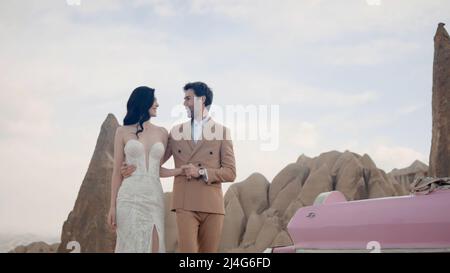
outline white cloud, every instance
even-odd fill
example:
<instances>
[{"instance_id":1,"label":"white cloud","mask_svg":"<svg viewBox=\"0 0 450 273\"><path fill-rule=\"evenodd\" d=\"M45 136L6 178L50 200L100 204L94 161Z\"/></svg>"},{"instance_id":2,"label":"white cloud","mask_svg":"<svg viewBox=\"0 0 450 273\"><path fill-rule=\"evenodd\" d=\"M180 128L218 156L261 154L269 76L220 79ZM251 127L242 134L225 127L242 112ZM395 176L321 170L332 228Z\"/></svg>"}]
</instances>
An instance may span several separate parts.
<instances>
[{"instance_id":1,"label":"white cloud","mask_svg":"<svg viewBox=\"0 0 450 273\"><path fill-rule=\"evenodd\" d=\"M235 103L237 97L241 103L252 104L278 104L316 107L341 108L348 108L361 106L376 102L380 99L380 92L372 90L345 90L324 88L318 84L314 86L305 84L294 78L284 79L277 75L264 72L257 74L252 71L243 71L239 69L224 72L212 82L212 86L218 86L222 92L226 92L228 95L223 97L229 102Z\"/></svg>"},{"instance_id":2,"label":"white cloud","mask_svg":"<svg viewBox=\"0 0 450 273\"><path fill-rule=\"evenodd\" d=\"M301 150L311 151L317 149L320 140L317 126L315 124L308 122L298 122L298 126L294 123L290 124L291 125L284 128L287 129L286 137L281 138L284 140L289 139L292 145L298 149Z\"/></svg>"},{"instance_id":3,"label":"white cloud","mask_svg":"<svg viewBox=\"0 0 450 273\"><path fill-rule=\"evenodd\" d=\"M407 105L400 108L399 107L398 113L401 115L408 115L416 112L423 108L424 106L420 104L414 104L412 105Z\"/></svg>"},{"instance_id":4,"label":"white cloud","mask_svg":"<svg viewBox=\"0 0 450 273\"><path fill-rule=\"evenodd\" d=\"M175 1L159 0L132 0L134 1L129 1L132 6L136 8L142 9L148 7L149 8L159 16L164 17L172 17L180 14L180 8L177 8L177 4Z\"/></svg>"},{"instance_id":5,"label":"white cloud","mask_svg":"<svg viewBox=\"0 0 450 273\"><path fill-rule=\"evenodd\" d=\"M373 91L348 92L344 91L328 90L317 87L313 87L297 86L293 84L290 86L284 86L282 90L289 90L280 98L283 103L290 104L295 103L299 103L307 105L314 105L328 107L348 107L359 106L377 101L379 97L378 93Z\"/></svg>"},{"instance_id":6,"label":"white cloud","mask_svg":"<svg viewBox=\"0 0 450 273\"><path fill-rule=\"evenodd\" d=\"M80 5L72 5L71 8L76 9L81 12L94 14L95 13L101 11L115 11L120 10L121 6L121 1L119 0L98 0L94 1L84 0L72 0L75 1L79 1Z\"/></svg>"},{"instance_id":7,"label":"white cloud","mask_svg":"<svg viewBox=\"0 0 450 273\"><path fill-rule=\"evenodd\" d=\"M388 61L391 62L402 58L402 56L407 56L416 52L420 49L419 45L415 43L398 40L388 39L377 39L379 40L360 41L347 45L334 44L321 47L317 50L314 58L321 62L341 66L346 66L361 65L365 66L381 64Z\"/></svg>"},{"instance_id":8,"label":"white cloud","mask_svg":"<svg viewBox=\"0 0 450 273\"><path fill-rule=\"evenodd\" d=\"M435 25L438 18L447 18L446 12L450 7L450 3L436 0L432 1L412 0L383 1L381 5L368 5L366 0L357 0L345 1L345 5L340 1L307 0L303 1L293 0L285 0L281 3L268 0L232 0L228 1L192 0L191 4L193 12L207 14L213 13L225 16L231 19L250 24L261 31L270 31L277 37L282 37L296 41L310 42L315 40L328 39L350 32L361 32L373 30L384 31L412 30L431 22Z\"/></svg>"},{"instance_id":9,"label":"white cloud","mask_svg":"<svg viewBox=\"0 0 450 273\"><path fill-rule=\"evenodd\" d=\"M4 138L17 137L23 138L38 137L49 137L52 133L53 127L50 121L53 113L52 106L46 102L46 101L36 97L32 94L20 93L12 93L6 92L1 94L0 95L0 101L1 99L0 107L2 107L2 114L0 117L0 126L2 129L2 133L0 133L0 137Z\"/></svg>"},{"instance_id":10,"label":"white cloud","mask_svg":"<svg viewBox=\"0 0 450 273\"><path fill-rule=\"evenodd\" d=\"M423 154L408 147L400 146L391 146L380 144L371 149L368 154L371 155L379 167L385 169L383 170L389 171L395 168L403 168L407 167L412 164L415 160L419 160L423 162L428 162L428 158Z\"/></svg>"}]
</instances>

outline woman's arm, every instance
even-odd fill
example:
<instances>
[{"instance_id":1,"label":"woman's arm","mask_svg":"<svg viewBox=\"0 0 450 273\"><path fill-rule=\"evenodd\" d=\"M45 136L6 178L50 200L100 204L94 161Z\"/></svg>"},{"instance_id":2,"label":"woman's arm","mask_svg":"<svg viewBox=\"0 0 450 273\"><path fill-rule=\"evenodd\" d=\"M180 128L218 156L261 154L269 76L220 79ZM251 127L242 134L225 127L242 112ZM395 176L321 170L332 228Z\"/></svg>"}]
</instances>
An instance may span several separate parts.
<instances>
[{"instance_id":1,"label":"woman's arm","mask_svg":"<svg viewBox=\"0 0 450 273\"><path fill-rule=\"evenodd\" d=\"M116 228L116 221L115 217L116 207L116 203L118 191L122 183L123 178L120 172L120 169L124 160L124 144L123 139L122 130L119 126L116 131L115 135L114 146L114 160L113 171L111 181L111 190L110 211L108 217L108 221L112 228Z\"/></svg>"},{"instance_id":2,"label":"woman's arm","mask_svg":"<svg viewBox=\"0 0 450 273\"><path fill-rule=\"evenodd\" d=\"M171 143L171 137L167 130L165 128L161 127L163 142L165 150L165 154L164 155L161 159L161 166L172 156Z\"/></svg>"},{"instance_id":3,"label":"woman's arm","mask_svg":"<svg viewBox=\"0 0 450 273\"><path fill-rule=\"evenodd\" d=\"M160 169L160 177L164 178L167 177L177 176L182 175L183 172L181 168L169 169L165 168L161 166Z\"/></svg>"},{"instance_id":4,"label":"woman's arm","mask_svg":"<svg viewBox=\"0 0 450 273\"><path fill-rule=\"evenodd\" d=\"M165 128L161 127L162 131L163 142L165 147L165 154L161 160L160 165L160 177L164 178L166 177L170 177L182 175L183 171L181 168L169 169L161 166L170 158L171 154L172 156L171 151L170 142L171 142L169 133L168 132Z\"/></svg>"}]
</instances>

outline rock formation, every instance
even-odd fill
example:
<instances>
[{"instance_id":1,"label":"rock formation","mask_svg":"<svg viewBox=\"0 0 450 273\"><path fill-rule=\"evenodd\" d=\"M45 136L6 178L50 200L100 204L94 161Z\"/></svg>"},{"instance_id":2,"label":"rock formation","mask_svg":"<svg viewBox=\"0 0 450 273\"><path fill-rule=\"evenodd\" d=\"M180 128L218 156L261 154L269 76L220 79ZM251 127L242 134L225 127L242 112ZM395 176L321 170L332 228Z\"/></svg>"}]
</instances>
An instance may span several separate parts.
<instances>
[{"instance_id":1,"label":"rock formation","mask_svg":"<svg viewBox=\"0 0 450 273\"><path fill-rule=\"evenodd\" d=\"M406 189L409 189L409 185L415 180L420 177L424 177L428 176L428 172L429 168L426 164L418 160L417 160L412 163L412 165L406 168L402 169L394 169L388 174L391 176L403 187Z\"/></svg>"},{"instance_id":2,"label":"rock formation","mask_svg":"<svg viewBox=\"0 0 450 273\"><path fill-rule=\"evenodd\" d=\"M35 242L25 246L19 246L17 247L13 250L8 253L56 253L59 245L59 243L52 244L50 245L44 242Z\"/></svg>"},{"instance_id":3,"label":"rock formation","mask_svg":"<svg viewBox=\"0 0 450 273\"><path fill-rule=\"evenodd\" d=\"M280 246L292 244L286 229L287 224L298 209L304 206L312 205L316 197L323 192L335 190L341 191L348 200L357 200L369 198L404 195L409 194L409 184L417 177L424 176L428 167L423 163L416 161L410 167L387 174L382 170L377 168L375 164L367 154L362 156L348 151L344 152L330 151L315 158L311 158L301 155L296 162L288 165L276 175L270 184L262 174L253 174L244 181L231 185L225 195L226 214L220 249L221 252L260 252L268 247Z\"/></svg>"},{"instance_id":4,"label":"rock formation","mask_svg":"<svg viewBox=\"0 0 450 273\"><path fill-rule=\"evenodd\" d=\"M92 158L85 177L82 183L74 206L63 226L61 237L61 243L57 252L68 252L67 245L69 241L76 241L80 244L81 252L112 252L115 244L115 234L108 226L106 220L110 202L110 184L113 166L113 156L115 131L119 125L115 117L110 113L103 123L101 129Z\"/></svg>"},{"instance_id":5,"label":"rock formation","mask_svg":"<svg viewBox=\"0 0 450 273\"><path fill-rule=\"evenodd\" d=\"M450 39L449 35L445 29L443 23L440 23L434 38L434 44L435 50L433 67L432 112L432 143L430 157L430 162L429 175L435 177L450 177L450 88Z\"/></svg>"}]
</instances>

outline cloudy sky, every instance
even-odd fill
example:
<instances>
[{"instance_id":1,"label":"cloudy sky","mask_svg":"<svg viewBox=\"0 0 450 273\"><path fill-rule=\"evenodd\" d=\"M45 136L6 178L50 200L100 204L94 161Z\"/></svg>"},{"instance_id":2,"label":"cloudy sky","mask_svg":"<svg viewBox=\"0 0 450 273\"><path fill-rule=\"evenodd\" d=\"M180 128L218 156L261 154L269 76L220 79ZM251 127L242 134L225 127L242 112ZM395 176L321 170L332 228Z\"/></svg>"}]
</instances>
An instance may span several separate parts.
<instances>
[{"instance_id":1,"label":"cloudy sky","mask_svg":"<svg viewBox=\"0 0 450 273\"><path fill-rule=\"evenodd\" d=\"M0 232L31 233L58 236L63 223L72 207L92 154L101 124L109 112L123 120L127 98L133 89L141 85L154 86L160 104L159 115L153 122L168 128L174 123L173 110L183 99L182 85L190 81L206 81L215 91L215 106L222 109L228 105L279 105L279 145L274 151L262 151L261 140L237 140L235 146L239 182L254 172L260 172L271 180L276 173L303 153L311 157L332 150L368 153L380 167L388 171L396 167L407 167L417 158L427 163L431 139L431 99L433 36L439 22L449 22L450 1L432 0L272 0L160 0L80 0L80 5L69 5L66 0L1 0L0 5L0 127L1 173L0 196ZM164 190L171 190L171 180L164 180Z\"/></svg>"}]
</instances>

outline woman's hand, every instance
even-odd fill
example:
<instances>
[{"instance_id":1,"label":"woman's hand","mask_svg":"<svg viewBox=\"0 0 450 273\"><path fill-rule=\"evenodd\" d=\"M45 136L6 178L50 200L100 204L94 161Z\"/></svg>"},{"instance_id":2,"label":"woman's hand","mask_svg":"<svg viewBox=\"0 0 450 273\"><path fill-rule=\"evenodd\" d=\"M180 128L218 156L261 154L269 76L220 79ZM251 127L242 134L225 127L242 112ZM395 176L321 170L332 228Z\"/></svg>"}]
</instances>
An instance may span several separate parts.
<instances>
[{"instance_id":1,"label":"woman's hand","mask_svg":"<svg viewBox=\"0 0 450 273\"><path fill-rule=\"evenodd\" d=\"M108 214L107 218L107 222L111 228L111 229L115 231L117 227L116 218L116 211L115 207L111 207Z\"/></svg>"}]
</instances>

